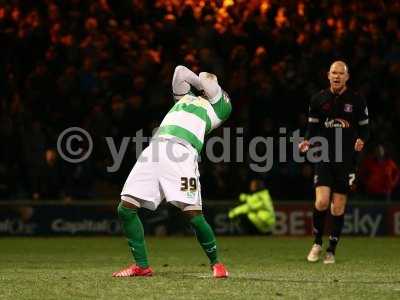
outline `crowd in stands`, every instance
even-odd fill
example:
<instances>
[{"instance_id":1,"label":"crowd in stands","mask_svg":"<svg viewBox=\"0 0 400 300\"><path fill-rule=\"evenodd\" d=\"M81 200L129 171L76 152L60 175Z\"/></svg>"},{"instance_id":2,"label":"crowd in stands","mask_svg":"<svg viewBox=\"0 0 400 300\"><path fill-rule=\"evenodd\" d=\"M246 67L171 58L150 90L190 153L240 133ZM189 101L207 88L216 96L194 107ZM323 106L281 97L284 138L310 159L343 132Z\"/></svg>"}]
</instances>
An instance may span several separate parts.
<instances>
[{"instance_id":1,"label":"crowd in stands","mask_svg":"<svg viewBox=\"0 0 400 300\"><path fill-rule=\"evenodd\" d=\"M117 1L103 0L0 0L0 199L100 199L118 196L125 179L136 159L135 146L131 144L118 172L109 173L106 167L113 164L105 137L113 137L118 147L124 137L134 136L139 129L148 137L172 105L171 80L175 65L182 64L197 72L206 71L216 73L221 84L231 97L234 109L231 119L224 125L232 129L243 127L245 144L254 136L282 136L278 129L285 126L287 135L298 129L304 132L307 119L308 103L312 94L327 86L326 73L332 60L343 59L349 66L351 79L349 85L360 92L368 102L371 121L371 139L361 160L364 171L371 165L377 145L384 148L395 166L399 158L400 148L398 129L400 120L400 1L317 0L303 0L121 0ZM264 180L274 199L309 199L313 197L313 170L311 164L289 162L275 162L271 171L256 175ZM253 174L247 162L213 163L205 158L201 164L202 191L209 198L232 199L244 190ZM91 158L79 164L69 164L62 160L56 149L57 138L62 131L71 126L80 126L90 133L95 144ZM363 175L359 184L360 194L370 193L368 176ZM394 181L388 197L400 199L398 187ZM374 172L386 172L375 163ZM222 128L213 134L222 135Z\"/></svg>"}]
</instances>

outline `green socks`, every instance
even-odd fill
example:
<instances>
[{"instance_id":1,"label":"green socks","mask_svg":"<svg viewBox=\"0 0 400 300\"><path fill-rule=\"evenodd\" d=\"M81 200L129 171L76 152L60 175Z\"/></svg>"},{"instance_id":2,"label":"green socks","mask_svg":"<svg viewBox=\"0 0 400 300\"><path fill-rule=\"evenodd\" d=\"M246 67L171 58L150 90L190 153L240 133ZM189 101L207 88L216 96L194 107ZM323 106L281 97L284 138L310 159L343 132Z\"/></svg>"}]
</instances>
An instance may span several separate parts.
<instances>
[{"instance_id":1,"label":"green socks","mask_svg":"<svg viewBox=\"0 0 400 300\"><path fill-rule=\"evenodd\" d=\"M126 237L136 264L142 268L145 268L149 266L147 256L147 251L144 236L144 230L136 209L126 208L120 203L118 207L118 215L122 223L122 227ZM208 257L212 265L218 262L216 240L213 232L210 226L205 219L203 215L197 215L190 220L190 222L195 231L197 239Z\"/></svg>"},{"instance_id":2,"label":"green socks","mask_svg":"<svg viewBox=\"0 0 400 300\"><path fill-rule=\"evenodd\" d=\"M126 208L120 203L117 210L118 211L118 215L122 223L123 230L128 241L128 244L131 250L133 256L137 265L142 268L145 268L149 266L147 256L146 244L145 243L143 226L139 217L136 209Z\"/></svg>"},{"instance_id":3,"label":"green socks","mask_svg":"<svg viewBox=\"0 0 400 300\"><path fill-rule=\"evenodd\" d=\"M215 236L210 226L205 219L203 215L197 215L190 220L190 222L195 231L197 239L208 257L212 265L218 262L217 252L217 248Z\"/></svg>"}]
</instances>

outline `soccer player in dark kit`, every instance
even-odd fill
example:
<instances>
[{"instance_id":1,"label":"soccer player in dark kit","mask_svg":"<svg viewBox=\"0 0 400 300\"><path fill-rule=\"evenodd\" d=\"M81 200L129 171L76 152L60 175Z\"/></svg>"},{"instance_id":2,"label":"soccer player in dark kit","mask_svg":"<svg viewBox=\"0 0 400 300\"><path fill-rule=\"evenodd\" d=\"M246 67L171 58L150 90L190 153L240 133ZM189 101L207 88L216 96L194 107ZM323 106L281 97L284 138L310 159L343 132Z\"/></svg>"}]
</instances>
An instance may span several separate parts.
<instances>
[{"instance_id":1,"label":"soccer player in dark kit","mask_svg":"<svg viewBox=\"0 0 400 300\"><path fill-rule=\"evenodd\" d=\"M330 205L330 213L332 217L332 230L329 237L329 242L324 260L325 264L335 263L335 252L344 223L344 216L348 193L355 179L356 155L362 150L369 135L369 127L368 110L365 100L358 94L346 86L349 77L348 66L343 61L336 61L330 67L328 78L330 82L330 87L321 91L312 97L309 110L308 127L305 139L299 146L300 152L306 152L312 146L312 137L324 138L327 142L327 149L320 148L327 151L329 158L315 163L315 172L314 181L316 193L316 198L313 213L313 223L314 243L307 257L308 262L318 262L322 251L322 241L326 216Z\"/></svg>"}]
</instances>

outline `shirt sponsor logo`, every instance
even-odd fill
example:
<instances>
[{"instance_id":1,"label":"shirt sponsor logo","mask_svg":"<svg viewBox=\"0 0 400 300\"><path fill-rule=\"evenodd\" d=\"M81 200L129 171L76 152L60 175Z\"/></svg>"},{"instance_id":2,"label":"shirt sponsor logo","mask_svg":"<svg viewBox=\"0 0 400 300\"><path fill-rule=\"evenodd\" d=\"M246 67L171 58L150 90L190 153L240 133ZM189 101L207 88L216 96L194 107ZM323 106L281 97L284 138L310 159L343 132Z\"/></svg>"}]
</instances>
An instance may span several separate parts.
<instances>
[{"instance_id":1,"label":"shirt sponsor logo","mask_svg":"<svg viewBox=\"0 0 400 300\"><path fill-rule=\"evenodd\" d=\"M196 193L194 192L188 191L187 193L186 191L186 196L187 198L191 198L191 199L195 198Z\"/></svg>"},{"instance_id":2,"label":"shirt sponsor logo","mask_svg":"<svg viewBox=\"0 0 400 300\"><path fill-rule=\"evenodd\" d=\"M350 127L350 123L346 120L338 118L333 119L329 119L327 118L324 124L326 128L348 128Z\"/></svg>"}]
</instances>

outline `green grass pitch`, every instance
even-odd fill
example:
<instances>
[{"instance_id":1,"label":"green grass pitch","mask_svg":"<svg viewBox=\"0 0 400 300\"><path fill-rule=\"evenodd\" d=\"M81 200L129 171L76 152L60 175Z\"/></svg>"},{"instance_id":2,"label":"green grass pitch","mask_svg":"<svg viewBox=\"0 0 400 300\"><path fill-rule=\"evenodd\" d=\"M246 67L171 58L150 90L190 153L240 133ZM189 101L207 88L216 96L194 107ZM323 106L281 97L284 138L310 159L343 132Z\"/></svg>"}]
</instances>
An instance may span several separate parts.
<instances>
[{"instance_id":1,"label":"green grass pitch","mask_svg":"<svg viewBox=\"0 0 400 300\"><path fill-rule=\"evenodd\" d=\"M150 278L112 278L111 273L129 264L130 256L124 237L89 238L0 238L0 299L203 299L384 299L400 299L400 239L385 238L373 239L344 237L338 250L336 265L311 264L306 262L305 256L311 244L311 238L239 237L218 237L221 260L229 267L231 278L225 279L213 280L205 257L193 237L147 238L151 265L155 271L155 276Z\"/></svg>"}]
</instances>

